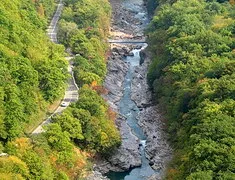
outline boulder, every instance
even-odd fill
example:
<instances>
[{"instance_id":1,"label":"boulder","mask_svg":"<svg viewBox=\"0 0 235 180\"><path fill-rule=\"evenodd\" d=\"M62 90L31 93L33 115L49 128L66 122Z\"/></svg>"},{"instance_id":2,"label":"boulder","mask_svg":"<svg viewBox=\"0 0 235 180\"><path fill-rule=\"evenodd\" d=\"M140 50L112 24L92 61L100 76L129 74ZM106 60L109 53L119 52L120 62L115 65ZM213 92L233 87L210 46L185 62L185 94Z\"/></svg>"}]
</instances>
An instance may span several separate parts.
<instances>
[{"instance_id":1,"label":"boulder","mask_svg":"<svg viewBox=\"0 0 235 180\"><path fill-rule=\"evenodd\" d=\"M134 56L134 53L132 52L130 52L126 55L129 56Z\"/></svg>"},{"instance_id":2,"label":"boulder","mask_svg":"<svg viewBox=\"0 0 235 180\"><path fill-rule=\"evenodd\" d=\"M140 65L142 65L143 64L146 57L146 55L145 51L140 51Z\"/></svg>"},{"instance_id":3,"label":"boulder","mask_svg":"<svg viewBox=\"0 0 235 180\"><path fill-rule=\"evenodd\" d=\"M86 177L86 180L109 180L107 177L103 176L100 172L96 171L92 171L91 174Z\"/></svg>"},{"instance_id":4,"label":"boulder","mask_svg":"<svg viewBox=\"0 0 235 180\"><path fill-rule=\"evenodd\" d=\"M120 132L121 133L122 143L120 147L115 151L114 150L113 154L108 160L112 165L119 168L124 171L126 171L130 169L130 168L137 167L141 165L141 157L139 151L139 139L132 133L131 129L127 123L125 119L125 118L120 115L119 116L116 121Z\"/></svg>"},{"instance_id":5,"label":"boulder","mask_svg":"<svg viewBox=\"0 0 235 180\"><path fill-rule=\"evenodd\" d=\"M104 87L108 90L108 94L104 96L110 104L113 109L117 110L117 104L120 100L123 94L123 87L122 87L124 79L129 67L129 65L122 60L122 57L117 55L115 51L115 54L108 60L107 67L108 72L107 72L104 84Z\"/></svg>"},{"instance_id":6,"label":"boulder","mask_svg":"<svg viewBox=\"0 0 235 180\"><path fill-rule=\"evenodd\" d=\"M122 172L127 171L134 167L138 167L141 166L141 158L139 150L139 140L132 132L124 117L120 115L119 115L116 121L118 127L121 135L122 141L122 143L120 147L111 153L111 157L110 155L106 160L104 159L100 160L98 164L94 168L95 170L100 172L104 174L110 171L118 172Z\"/></svg>"}]
</instances>

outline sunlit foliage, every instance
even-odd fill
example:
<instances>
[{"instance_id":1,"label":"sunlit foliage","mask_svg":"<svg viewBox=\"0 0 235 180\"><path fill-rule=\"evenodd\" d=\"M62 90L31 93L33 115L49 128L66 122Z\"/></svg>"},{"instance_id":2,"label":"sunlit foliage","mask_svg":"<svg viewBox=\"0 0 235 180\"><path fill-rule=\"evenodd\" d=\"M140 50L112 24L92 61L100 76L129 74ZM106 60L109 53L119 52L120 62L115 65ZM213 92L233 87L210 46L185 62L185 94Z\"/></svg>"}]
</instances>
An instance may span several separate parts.
<instances>
[{"instance_id":1,"label":"sunlit foliage","mask_svg":"<svg viewBox=\"0 0 235 180\"><path fill-rule=\"evenodd\" d=\"M28 123L32 121L31 115L36 114L45 109L45 104L48 102L52 102L62 95L64 90L64 84L67 78L66 71L66 63L63 57L64 48L58 45L52 44L46 36L45 32L47 17L51 14L54 8L52 1L45 1L15 0L14 2L6 0L0 3L0 92L1 96L0 101L1 106L0 115L0 126L1 130L0 137L2 139L10 139L16 137L24 131L24 126Z\"/></svg>"},{"instance_id":2,"label":"sunlit foliage","mask_svg":"<svg viewBox=\"0 0 235 180\"><path fill-rule=\"evenodd\" d=\"M165 108L167 112L169 121L169 130L173 144L175 147L175 157L168 174L168 179L186 179L190 180L203 179L235 179L235 153L234 149L235 143L234 139L235 137L235 73L235 55L234 51L235 47L235 28L234 9L233 2L221 1L187 0L169 1L170 2L159 1L156 13L147 31L149 46L153 59L148 75L149 83L156 94L156 98Z\"/></svg>"}]
</instances>

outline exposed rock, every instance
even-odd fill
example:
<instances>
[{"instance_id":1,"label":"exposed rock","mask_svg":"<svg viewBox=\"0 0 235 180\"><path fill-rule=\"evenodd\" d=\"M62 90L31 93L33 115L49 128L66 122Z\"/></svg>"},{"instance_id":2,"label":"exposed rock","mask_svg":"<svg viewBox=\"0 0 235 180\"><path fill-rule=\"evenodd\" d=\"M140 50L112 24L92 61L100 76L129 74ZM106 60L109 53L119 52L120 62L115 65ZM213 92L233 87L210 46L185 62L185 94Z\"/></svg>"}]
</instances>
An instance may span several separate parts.
<instances>
[{"instance_id":1,"label":"exposed rock","mask_svg":"<svg viewBox=\"0 0 235 180\"><path fill-rule=\"evenodd\" d=\"M124 52L126 54L127 54L133 49L129 46L125 46L121 48Z\"/></svg>"},{"instance_id":2,"label":"exposed rock","mask_svg":"<svg viewBox=\"0 0 235 180\"><path fill-rule=\"evenodd\" d=\"M164 124L157 106L154 106L151 100L151 93L148 87L147 80L147 70L150 60L145 58L145 52L140 52L141 60L141 66L137 67L133 73L132 85L131 90L132 90L131 97L135 102L139 108L140 112L138 119L140 125L143 129L147 137L146 146L146 156L150 161L151 166L160 172L150 177L149 180L160 180L167 162L171 158L170 154L171 150L166 140L166 135L164 131ZM138 40L143 38L143 29L145 26L146 15L142 14L143 10L142 0L134 1L138 4L134 4L130 1L114 0L110 0L113 11L113 15L111 33L113 35L112 39L134 39ZM109 171L125 171L136 166L141 166L141 157L139 152L140 144L139 140L132 133L124 117L120 116L116 119L116 123L120 131L122 139L122 145L115 151L112 154L107 160L101 159L97 161L97 165L94 166L94 169L102 173L106 173ZM141 49L141 46L131 45L124 45L120 46L115 44L110 57L109 58L107 65L108 72L105 80L104 85L109 92L105 97L112 108L118 111L118 105L120 100L123 95L123 82L128 69L128 64L122 61L122 57L133 55L130 51L134 48Z\"/></svg>"},{"instance_id":3,"label":"exposed rock","mask_svg":"<svg viewBox=\"0 0 235 180\"><path fill-rule=\"evenodd\" d=\"M141 49L143 47L141 45L137 45L133 48L137 49Z\"/></svg>"},{"instance_id":4,"label":"exposed rock","mask_svg":"<svg viewBox=\"0 0 235 180\"><path fill-rule=\"evenodd\" d=\"M134 70L134 75L132 83L132 98L141 109L138 117L139 123L147 137L145 150L146 154L146 157L150 160L151 166L155 170L159 171L159 175L154 176L153 180L162 179L159 177L163 176L165 168L166 168L167 164L171 158L172 153L172 149L170 148L169 144L166 139L167 135L164 130L165 124L163 120L163 116L161 114L157 105L153 105L151 101L151 93L148 88L147 79L147 69L149 64L149 60L150 59L146 58L143 64Z\"/></svg>"},{"instance_id":5,"label":"exposed rock","mask_svg":"<svg viewBox=\"0 0 235 180\"><path fill-rule=\"evenodd\" d=\"M96 171L92 171L90 175L87 177L86 176L86 180L109 180L109 178L103 176L100 172Z\"/></svg>"},{"instance_id":6,"label":"exposed rock","mask_svg":"<svg viewBox=\"0 0 235 180\"><path fill-rule=\"evenodd\" d=\"M141 66L144 62L146 58L146 54L145 51L140 51L140 64Z\"/></svg>"},{"instance_id":7,"label":"exposed rock","mask_svg":"<svg viewBox=\"0 0 235 180\"><path fill-rule=\"evenodd\" d=\"M127 123L124 117L119 116L116 121L120 131L122 139L122 143L120 147L115 151L113 156L111 157L109 161L114 165L124 170L128 170L131 168L136 167L141 165L141 157L139 151L139 139L132 133L131 129Z\"/></svg>"},{"instance_id":8,"label":"exposed rock","mask_svg":"<svg viewBox=\"0 0 235 180\"><path fill-rule=\"evenodd\" d=\"M126 55L129 56L134 56L134 53L132 52L130 52Z\"/></svg>"},{"instance_id":9,"label":"exposed rock","mask_svg":"<svg viewBox=\"0 0 235 180\"><path fill-rule=\"evenodd\" d=\"M105 79L104 85L107 90L108 90L108 94L105 97L108 101L113 109L117 110L117 104L120 100L123 94L122 95L123 89L122 84L124 80L126 74L128 70L128 64L122 61L120 54L116 52L117 49L113 52L111 57L109 59L107 65L108 72Z\"/></svg>"},{"instance_id":10,"label":"exposed rock","mask_svg":"<svg viewBox=\"0 0 235 180\"><path fill-rule=\"evenodd\" d=\"M141 165L141 157L138 149L139 147L139 142L138 138L134 135L132 134L131 130L126 121L125 118L119 115L119 116L116 121L118 127L121 134L122 139L122 143L120 147L112 153L112 154L107 160L101 159L103 160L99 160L98 165L95 166L94 169L100 172L105 174L109 171L122 172L129 170L134 167L137 167Z\"/></svg>"},{"instance_id":11,"label":"exposed rock","mask_svg":"<svg viewBox=\"0 0 235 180\"><path fill-rule=\"evenodd\" d=\"M154 164L154 162L150 161L149 164L151 166L155 165Z\"/></svg>"},{"instance_id":12,"label":"exposed rock","mask_svg":"<svg viewBox=\"0 0 235 180\"><path fill-rule=\"evenodd\" d=\"M157 174L152 175L149 179L148 177L148 180L162 180L162 178Z\"/></svg>"},{"instance_id":13,"label":"exposed rock","mask_svg":"<svg viewBox=\"0 0 235 180\"><path fill-rule=\"evenodd\" d=\"M144 16L143 13L143 9L145 8L142 1L136 1L133 5L133 2L129 1L114 0L110 0L112 7L113 11L112 15L112 27L111 31L113 32L116 31L120 31L126 33L130 35L134 35L138 36L142 38L143 34L143 30L145 27L147 22L147 18L146 13Z\"/></svg>"},{"instance_id":14,"label":"exposed rock","mask_svg":"<svg viewBox=\"0 0 235 180\"><path fill-rule=\"evenodd\" d=\"M151 160L153 169L158 170L162 173L171 157L172 150L171 149L166 139L167 135L164 130L165 123L163 122L163 118L161 114L158 109L159 109L158 106L153 106L145 108L143 110L138 117L140 126L143 128L145 134L147 135L146 148L145 147L147 158Z\"/></svg>"},{"instance_id":15,"label":"exposed rock","mask_svg":"<svg viewBox=\"0 0 235 180\"><path fill-rule=\"evenodd\" d=\"M139 141L136 136L132 134L131 130L126 121L120 114L116 120L117 126L120 132L122 140L122 143L120 147L112 153L112 154L107 160L101 159L94 168L94 169L102 173L106 173L111 170L116 172L121 171L126 171L131 168L136 167L141 165L141 157L139 153ZM121 60L119 56L122 52L130 50L126 48L115 48L114 51L109 59L107 67L108 71L105 81L104 85L109 92L105 97L110 105L114 110L118 111L118 104L120 100L123 95L123 82L126 74L128 70L128 64Z\"/></svg>"},{"instance_id":16,"label":"exposed rock","mask_svg":"<svg viewBox=\"0 0 235 180\"><path fill-rule=\"evenodd\" d=\"M115 46L112 50L112 52L115 52L119 54L119 49L116 47Z\"/></svg>"},{"instance_id":17,"label":"exposed rock","mask_svg":"<svg viewBox=\"0 0 235 180\"><path fill-rule=\"evenodd\" d=\"M147 67L149 63L149 60L144 60L147 62L141 65L143 66L139 66L135 68L132 82L131 91L132 91L131 95L131 99L135 101L135 102L139 108L143 107L147 107L151 105L152 103L152 99L151 92L148 86L147 81Z\"/></svg>"}]
</instances>

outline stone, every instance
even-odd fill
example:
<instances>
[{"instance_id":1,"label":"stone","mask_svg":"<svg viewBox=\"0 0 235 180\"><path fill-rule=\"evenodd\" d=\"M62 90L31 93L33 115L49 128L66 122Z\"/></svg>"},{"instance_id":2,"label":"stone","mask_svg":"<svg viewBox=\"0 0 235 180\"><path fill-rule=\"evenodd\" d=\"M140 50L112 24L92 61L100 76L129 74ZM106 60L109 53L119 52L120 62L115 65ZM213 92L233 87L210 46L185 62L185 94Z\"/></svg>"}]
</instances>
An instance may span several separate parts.
<instances>
[{"instance_id":1,"label":"stone","mask_svg":"<svg viewBox=\"0 0 235 180\"><path fill-rule=\"evenodd\" d=\"M140 65L142 65L143 64L146 57L146 55L145 51L140 51Z\"/></svg>"},{"instance_id":2,"label":"stone","mask_svg":"<svg viewBox=\"0 0 235 180\"><path fill-rule=\"evenodd\" d=\"M103 159L94 169L99 172L106 173L111 170L114 171L126 171L133 167L137 167L141 165L141 157L139 151L139 140L132 132L124 117L119 114L116 120L116 124L120 132L122 140L122 143L120 147L112 153L112 154L107 160ZM116 56L109 60L107 66L108 72L104 84L105 88L108 90L108 94L104 96L107 101L114 110L118 111L118 104L120 100L123 95L123 83L124 79L129 67L129 65L123 61L120 57ZM129 49L117 48L116 47L115 52L118 51L119 54Z\"/></svg>"},{"instance_id":3,"label":"stone","mask_svg":"<svg viewBox=\"0 0 235 180\"><path fill-rule=\"evenodd\" d=\"M123 170L129 170L130 168L137 167L141 165L141 157L139 153L138 146L139 148L139 140L132 132L124 117L120 116L119 116L116 121L120 124L118 126L121 134L122 142L121 146L115 151L111 157L109 157L108 161L113 165Z\"/></svg>"},{"instance_id":4,"label":"stone","mask_svg":"<svg viewBox=\"0 0 235 180\"><path fill-rule=\"evenodd\" d=\"M109 180L107 177L103 176L100 172L96 171L92 171L91 174L89 174L86 178L86 180Z\"/></svg>"},{"instance_id":5,"label":"stone","mask_svg":"<svg viewBox=\"0 0 235 180\"><path fill-rule=\"evenodd\" d=\"M108 94L104 96L110 103L111 107L116 110L117 110L117 102L119 102L122 96L122 92L123 90L122 85L126 74L128 70L129 65L122 60L121 56L113 56L111 60L110 58L107 64L107 68L108 72L107 72L104 84L104 87L108 90Z\"/></svg>"},{"instance_id":6,"label":"stone","mask_svg":"<svg viewBox=\"0 0 235 180\"><path fill-rule=\"evenodd\" d=\"M126 55L129 56L134 56L134 53L132 52L130 52Z\"/></svg>"},{"instance_id":7,"label":"stone","mask_svg":"<svg viewBox=\"0 0 235 180\"><path fill-rule=\"evenodd\" d=\"M141 49L143 47L140 45L138 45L133 48L137 49Z\"/></svg>"},{"instance_id":8,"label":"stone","mask_svg":"<svg viewBox=\"0 0 235 180\"><path fill-rule=\"evenodd\" d=\"M119 54L119 52L118 48L114 47L112 50L112 52L115 52Z\"/></svg>"},{"instance_id":9,"label":"stone","mask_svg":"<svg viewBox=\"0 0 235 180\"><path fill-rule=\"evenodd\" d=\"M161 176L159 174L156 174L152 175L152 176L147 179L149 180L162 180Z\"/></svg>"},{"instance_id":10,"label":"stone","mask_svg":"<svg viewBox=\"0 0 235 180\"><path fill-rule=\"evenodd\" d=\"M119 56L119 53L115 52L112 52L112 57L113 55L115 59L115 56Z\"/></svg>"},{"instance_id":11,"label":"stone","mask_svg":"<svg viewBox=\"0 0 235 180\"><path fill-rule=\"evenodd\" d=\"M121 146L119 148L112 152L112 155L107 159L102 159L94 168L95 170L100 172L104 174L110 171L118 172L122 172L130 170L132 168L141 166L141 156L139 152L139 142L138 138L134 135L132 134L131 130L123 116L119 115L116 121L118 127L121 134L122 142Z\"/></svg>"}]
</instances>

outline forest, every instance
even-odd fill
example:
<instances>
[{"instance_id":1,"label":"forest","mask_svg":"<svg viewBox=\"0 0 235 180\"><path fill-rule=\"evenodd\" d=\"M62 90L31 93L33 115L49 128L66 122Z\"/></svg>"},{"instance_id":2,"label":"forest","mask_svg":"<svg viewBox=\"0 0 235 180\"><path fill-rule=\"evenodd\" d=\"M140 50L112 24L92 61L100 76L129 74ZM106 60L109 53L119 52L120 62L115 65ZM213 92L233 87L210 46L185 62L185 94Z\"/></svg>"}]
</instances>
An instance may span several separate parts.
<instances>
[{"instance_id":1,"label":"forest","mask_svg":"<svg viewBox=\"0 0 235 180\"><path fill-rule=\"evenodd\" d=\"M106 63L108 47L104 40L108 37L111 13L111 9L108 0L63 0L64 8L58 26L58 38L59 44L52 43L47 36L46 29L55 11L58 0L5 0L0 3L0 179L6 180L17 179L44 179L53 180L84 179L92 168L92 158L98 154L106 157L117 147L121 144L120 135L115 125L115 114L101 96L107 92L102 86L106 73ZM148 73L148 83L154 93L154 98L166 113L167 123L167 129L174 152L173 158L167 169L166 179L207 180L235 180L235 8L235 0L145 0L149 13L152 19L145 32L152 61ZM29 134L48 114L48 109L63 97L69 75L67 71L68 62L63 58L68 54L74 54L73 64L76 83L79 87L79 101L73 103L62 113L52 117L52 123L45 127L45 132L37 135Z\"/></svg>"},{"instance_id":2,"label":"forest","mask_svg":"<svg viewBox=\"0 0 235 180\"><path fill-rule=\"evenodd\" d=\"M0 29L0 69L1 67L0 74L0 104L1 108L0 115L0 139L5 142L21 135L26 131L28 125L35 122L37 117L44 113L48 105L62 96L65 88L65 84L67 77L67 63L64 58L64 47L60 45L56 45L50 42L48 38L45 35L45 31L47 27L48 18L51 16L55 9L55 3L51 0L46 1L16 0L14 2L6 0L0 4L0 19L1 24Z\"/></svg>"},{"instance_id":3,"label":"forest","mask_svg":"<svg viewBox=\"0 0 235 180\"><path fill-rule=\"evenodd\" d=\"M217 0L219 1L209 0L148 0L147 5L153 17L149 26L145 33L148 38L148 50L151 52L152 62L149 68L148 77L148 81L155 94L154 98L158 101L165 112L168 120L168 131L172 145L174 149L174 157L168 168L166 179L209 180L230 180L235 179L235 1ZM155 6L155 12L152 11Z\"/></svg>"},{"instance_id":4,"label":"forest","mask_svg":"<svg viewBox=\"0 0 235 180\"><path fill-rule=\"evenodd\" d=\"M83 179L91 169L91 158L98 153L106 156L121 143L120 136L114 122L116 116L104 100L101 95L106 92L102 85L106 71L106 60L107 44L102 40L107 37L110 21L111 9L107 0L84 0L77 1L71 0L63 0L64 8L58 29L58 37L60 44L53 44L46 35L46 29L55 11L58 1L50 0L5 0L0 5L0 121L0 176L2 180L19 179L65 179ZM45 132L38 135L30 135L29 126L43 120L48 110L48 106L62 98L66 87L68 77L67 68L68 63L65 59L65 49L76 55L73 61L76 81L80 88L79 93L79 101L72 104L62 113L52 117L52 123L45 127Z\"/></svg>"}]
</instances>

